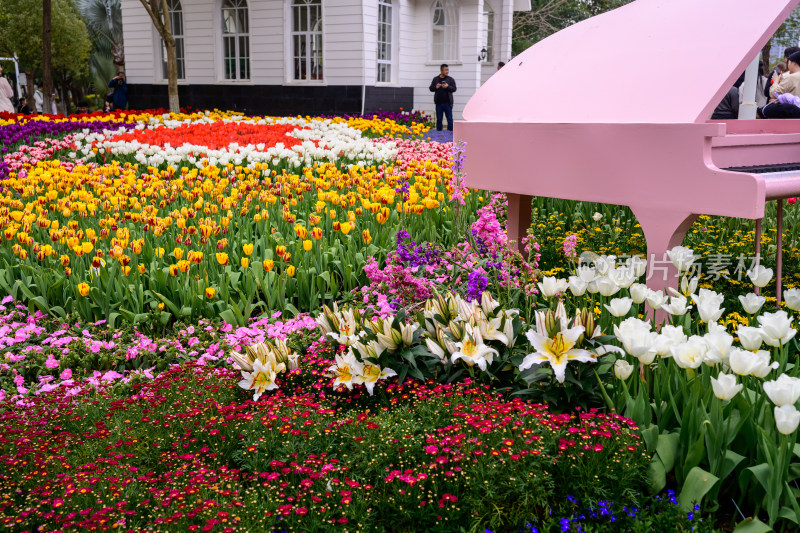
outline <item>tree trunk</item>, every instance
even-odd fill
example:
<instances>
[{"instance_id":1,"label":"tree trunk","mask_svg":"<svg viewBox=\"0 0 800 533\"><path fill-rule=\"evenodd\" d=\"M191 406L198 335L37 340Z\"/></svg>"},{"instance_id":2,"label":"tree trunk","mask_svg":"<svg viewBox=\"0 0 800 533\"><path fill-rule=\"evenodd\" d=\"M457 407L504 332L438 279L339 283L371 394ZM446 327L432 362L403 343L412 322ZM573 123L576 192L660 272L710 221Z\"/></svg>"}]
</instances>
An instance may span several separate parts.
<instances>
[{"instance_id":1,"label":"tree trunk","mask_svg":"<svg viewBox=\"0 0 800 533\"><path fill-rule=\"evenodd\" d=\"M175 41L172 33L171 22L168 9L167 0L139 0L150 16L152 21L165 45L167 55L168 79L169 111L176 113L180 111L177 80L177 70L176 47Z\"/></svg>"},{"instance_id":2,"label":"tree trunk","mask_svg":"<svg viewBox=\"0 0 800 533\"><path fill-rule=\"evenodd\" d=\"M112 45L111 52L114 64L117 72L121 71L125 72L125 60L124 47L122 43L113 42Z\"/></svg>"},{"instance_id":3,"label":"tree trunk","mask_svg":"<svg viewBox=\"0 0 800 533\"><path fill-rule=\"evenodd\" d=\"M759 73L764 76L768 75L770 67L771 45L771 38L765 45L762 49L761 54L761 60L763 63L763 71Z\"/></svg>"},{"instance_id":4,"label":"tree trunk","mask_svg":"<svg viewBox=\"0 0 800 533\"><path fill-rule=\"evenodd\" d=\"M51 21L52 11L51 0L43 0L43 54L42 58L44 110L47 114L52 111L52 102L51 98L54 91L54 85L51 66Z\"/></svg>"},{"instance_id":5,"label":"tree trunk","mask_svg":"<svg viewBox=\"0 0 800 533\"><path fill-rule=\"evenodd\" d=\"M34 79L35 75L35 72L25 71L26 79L26 95L28 99L28 104L33 110L35 107L34 99L35 87Z\"/></svg>"}]
</instances>

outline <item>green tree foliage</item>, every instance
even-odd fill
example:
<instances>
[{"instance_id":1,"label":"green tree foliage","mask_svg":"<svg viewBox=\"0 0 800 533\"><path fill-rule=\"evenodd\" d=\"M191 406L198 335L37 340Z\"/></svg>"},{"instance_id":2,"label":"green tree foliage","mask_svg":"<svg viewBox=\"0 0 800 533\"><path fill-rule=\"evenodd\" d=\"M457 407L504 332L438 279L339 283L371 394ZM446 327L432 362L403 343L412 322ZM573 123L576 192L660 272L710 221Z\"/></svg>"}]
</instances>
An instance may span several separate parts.
<instances>
[{"instance_id":1,"label":"green tree foliage","mask_svg":"<svg viewBox=\"0 0 800 533\"><path fill-rule=\"evenodd\" d=\"M537 42L558 31L587 18L597 15L628 3L633 0L532 0L532 10L527 12L518 12L514 14L512 51L517 54Z\"/></svg>"},{"instance_id":2,"label":"green tree foliage","mask_svg":"<svg viewBox=\"0 0 800 533\"><path fill-rule=\"evenodd\" d=\"M102 89L108 81L120 70L125 71L125 61L123 39L121 4L120 0L75 0L75 4L87 27L92 45L89 66L92 80L95 86Z\"/></svg>"},{"instance_id":3,"label":"green tree foliage","mask_svg":"<svg viewBox=\"0 0 800 533\"><path fill-rule=\"evenodd\" d=\"M34 73L40 72L42 64L42 0L0 0L0 55L9 56L16 54L24 71ZM52 66L55 76L60 79L73 79L80 78L88 74L88 61L91 45L86 27L78 13L72 0L52 0Z\"/></svg>"}]
</instances>

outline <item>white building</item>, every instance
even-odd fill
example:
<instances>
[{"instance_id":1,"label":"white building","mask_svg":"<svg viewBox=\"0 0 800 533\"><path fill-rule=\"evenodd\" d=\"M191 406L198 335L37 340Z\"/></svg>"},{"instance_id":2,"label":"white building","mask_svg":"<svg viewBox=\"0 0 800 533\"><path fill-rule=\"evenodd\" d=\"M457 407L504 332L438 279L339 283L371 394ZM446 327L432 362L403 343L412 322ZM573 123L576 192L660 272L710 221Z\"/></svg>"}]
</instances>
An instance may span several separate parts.
<instances>
[{"instance_id":1,"label":"white building","mask_svg":"<svg viewBox=\"0 0 800 533\"><path fill-rule=\"evenodd\" d=\"M354 113L382 110L419 109L433 115L434 105L429 86L441 63L449 63L451 76L456 80L454 115L459 119L464 106L483 81L494 73L498 62L510 60L513 12L530 8L530 0L168 0L174 34L177 41L180 101L182 106L239 110L251 113L287 114ZM123 27L130 104L131 108L166 107L166 61L160 38L139 0L122 0Z\"/></svg>"}]
</instances>

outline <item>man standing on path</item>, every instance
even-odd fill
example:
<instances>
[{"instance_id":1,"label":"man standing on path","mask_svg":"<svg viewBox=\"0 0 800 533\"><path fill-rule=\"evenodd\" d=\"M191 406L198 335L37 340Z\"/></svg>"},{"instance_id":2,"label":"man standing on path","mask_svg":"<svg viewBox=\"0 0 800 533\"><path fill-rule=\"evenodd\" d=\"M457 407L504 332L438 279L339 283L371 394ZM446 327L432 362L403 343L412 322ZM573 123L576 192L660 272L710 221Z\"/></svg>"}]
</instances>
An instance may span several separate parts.
<instances>
[{"instance_id":1,"label":"man standing on path","mask_svg":"<svg viewBox=\"0 0 800 533\"><path fill-rule=\"evenodd\" d=\"M447 64L440 65L440 74L433 78L432 82L429 88L431 92L434 92L434 101L436 108L436 127L437 131L442 131L443 127L443 114L447 119L449 131L453 131L453 120L452 116L453 98L453 94L456 90L456 84L454 79L449 76L449 68Z\"/></svg>"},{"instance_id":2,"label":"man standing on path","mask_svg":"<svg viewBox=\"0 0 800 533\"><path fill-rule=\"evenodd\" d=\"M115 111L127 110L128 99L127 97L128 89L124 72L119 71L116 77L109 82L108 87L114 90L113 95L113 102Z\"/></svg>"}]
</instances>

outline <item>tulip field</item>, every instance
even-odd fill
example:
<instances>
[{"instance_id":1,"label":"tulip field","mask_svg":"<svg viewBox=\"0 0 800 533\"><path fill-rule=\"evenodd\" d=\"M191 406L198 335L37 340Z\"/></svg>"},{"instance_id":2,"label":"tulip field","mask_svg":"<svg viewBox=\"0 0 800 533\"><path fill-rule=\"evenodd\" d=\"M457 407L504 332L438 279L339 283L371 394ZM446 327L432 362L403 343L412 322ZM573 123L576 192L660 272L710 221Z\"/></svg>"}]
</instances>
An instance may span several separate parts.
<instances>
[{"instance_id":1,"label":"tulip field","mask_svg":"<svg viewBox=\"0 0 800 533\"><path fill-rule=\"evenodd\" d=\"M0 114L0 518L3 531L548 532L608 531L787 532L800 530L799 349L796 332L800 308L798 211L787 203L782 299L775 291L775 204L768 206L758 261L752 257L753 222L702 217L664 260L679 270L679 281L667 291L651 291L645 239L634 217L625 208L536 198L531 229L520 244L507 241L505 195L468 188L463 166L470 147L432 138L428 121L419 114L330 117L256 117L221 111L171 114L156 110L66 117Z\"/></svg>"}]
</instances>

